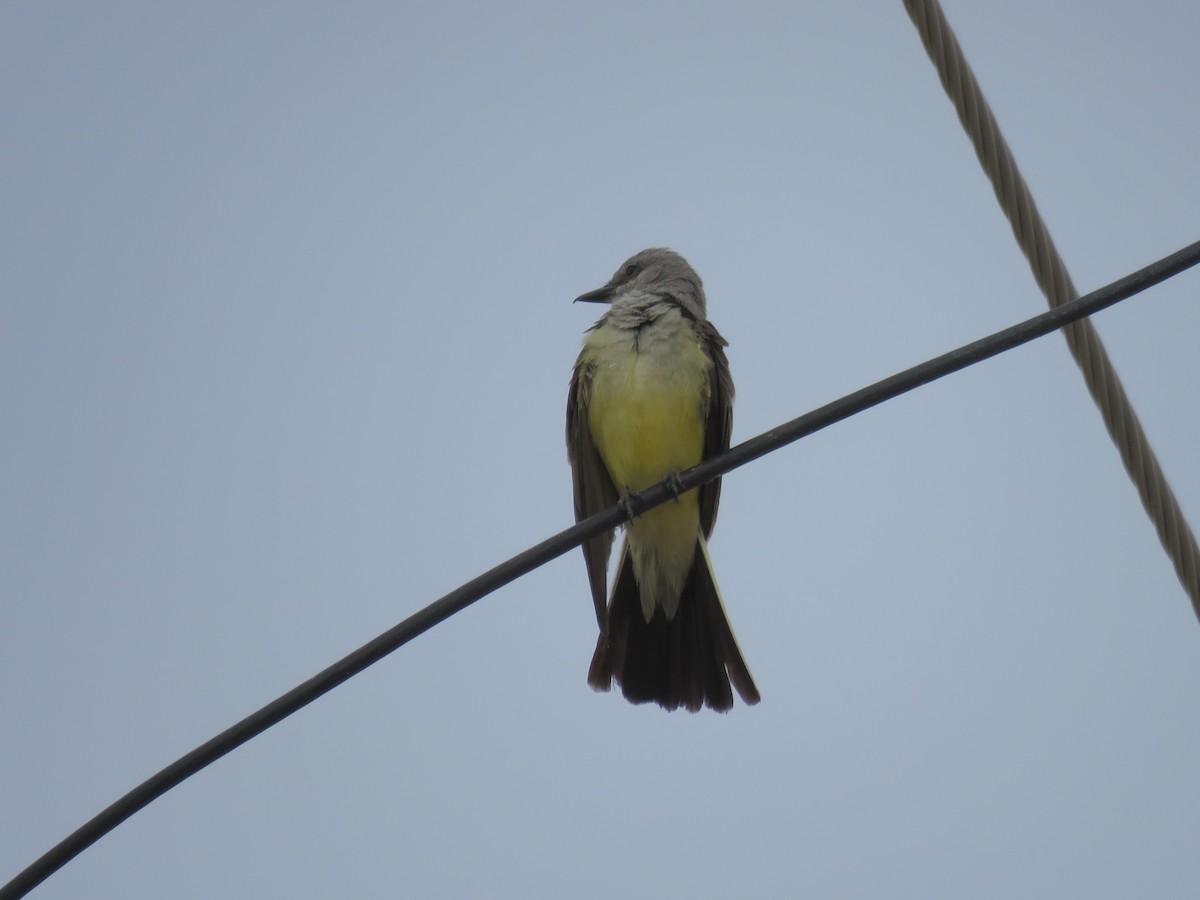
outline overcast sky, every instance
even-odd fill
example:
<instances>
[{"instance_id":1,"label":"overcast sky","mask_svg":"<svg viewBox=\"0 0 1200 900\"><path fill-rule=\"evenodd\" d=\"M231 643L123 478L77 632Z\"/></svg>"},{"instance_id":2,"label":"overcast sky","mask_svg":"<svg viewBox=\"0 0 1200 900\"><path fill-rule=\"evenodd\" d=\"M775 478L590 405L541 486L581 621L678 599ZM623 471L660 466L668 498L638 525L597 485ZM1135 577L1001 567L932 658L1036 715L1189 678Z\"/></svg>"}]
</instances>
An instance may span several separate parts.
<instances>
[{"instance_id":1,"label":"overcast sky","mask_svg":"<svg viewBox=\"0 0 1200 900\"><path fill-rule=\"evenodd\" d=\"M737 384L736 442L870 382L1043 310L1043 302L901 3L200 3L8 1L0 19L0 883L153 772L457 585L573 521L562 425L570 367L597 309L570 304L643 246L673 246L702 274ZM1200 895L1200 628L1060 337L1055 334L835 426L728 476L711 552L731 619L764 701L725 715L668 713L586 687L596 627L579 551L558 559L427 634L153 803L39 887L36 898L391 897L1176 897ZM1089 291L1200 238L1199 8L1193 1L947 3L945 8L1080 289ZM1191 523L1200 525L1199 273L1187 273L1095 319Z\"/></svg>"}]
</instances>

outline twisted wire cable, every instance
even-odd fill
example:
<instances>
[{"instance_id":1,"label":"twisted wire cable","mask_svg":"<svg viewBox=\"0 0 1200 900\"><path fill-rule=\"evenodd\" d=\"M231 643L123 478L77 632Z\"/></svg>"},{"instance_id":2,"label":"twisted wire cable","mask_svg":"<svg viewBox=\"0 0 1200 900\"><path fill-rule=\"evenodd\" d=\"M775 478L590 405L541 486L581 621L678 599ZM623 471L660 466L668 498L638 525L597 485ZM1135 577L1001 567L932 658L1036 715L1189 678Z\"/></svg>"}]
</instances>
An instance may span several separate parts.
<instances>
[{"instance_id":1,"label":"twisted wire cable","mask_svg":"<svg viewBox=\"0 0 1200 900\"><path fill-rule=\"evenodd\" d=\"M970 139L1020 247L1029 262L1036 281L1053 309L1079 296L1007 144L937 0L903 0L907 10ZM1181 582L1200 619L1200 550L1093 324L1085 318L1062 329L1071 353L1082 371L1088 389L1101 412L1102 418Z\"/></svg>"}]
</instances>

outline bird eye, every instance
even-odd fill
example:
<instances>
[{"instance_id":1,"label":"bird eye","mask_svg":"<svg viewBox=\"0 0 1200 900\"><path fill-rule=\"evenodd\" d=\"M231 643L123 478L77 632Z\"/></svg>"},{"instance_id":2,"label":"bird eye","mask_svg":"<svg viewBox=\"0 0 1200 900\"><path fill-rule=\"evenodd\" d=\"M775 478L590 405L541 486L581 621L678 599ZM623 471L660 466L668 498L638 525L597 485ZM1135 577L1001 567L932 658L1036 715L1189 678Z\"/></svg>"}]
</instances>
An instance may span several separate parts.
<instances>
[{"instance_id":1,"label":"bird eye","mask_svg":"<svg viewBox=\"0 0 1200 900\"><path fill-rule=\"evenodd\" d=\"M621 274L622 278L626 280L633 278L639 270L637 264L631 263L625 266Z\"/></svg>"}]
</instances>

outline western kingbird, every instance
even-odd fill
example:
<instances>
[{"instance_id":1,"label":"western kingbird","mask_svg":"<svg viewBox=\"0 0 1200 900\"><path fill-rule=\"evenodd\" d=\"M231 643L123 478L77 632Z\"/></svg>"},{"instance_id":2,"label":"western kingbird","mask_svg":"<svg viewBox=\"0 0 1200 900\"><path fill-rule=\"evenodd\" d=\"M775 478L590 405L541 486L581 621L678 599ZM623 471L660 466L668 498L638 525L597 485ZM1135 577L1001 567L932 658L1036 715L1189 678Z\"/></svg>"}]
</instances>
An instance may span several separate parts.
<instances>
[{"instance_id":1,"label":"western kingbird","mask_svg":"<svg viewBox=\"0 0 1200 900\"><path fill-rule=\"evenodd\" d=\"M682 257L668 249L647 249L629 258L603 287L577 297L577 301L610 303L610 308L587 332L571 380L567 411L568 454L572 469L577 522L729 448L734 388L723 348L728 344L706 318L706 301L700 277ZM670 711L682 706L694 712L706 705L722 712L733 707L731 682L747 705L761 699L731 631L714 577L706 542L715 525L720 489L719 478L627 522L611 598L606 605L606 572L613 539L612 531L584 543L583 550L600 631L587 682L596 690L608 690L614 677L631 703L655 702Z\"/></svg>"}]
</instances>

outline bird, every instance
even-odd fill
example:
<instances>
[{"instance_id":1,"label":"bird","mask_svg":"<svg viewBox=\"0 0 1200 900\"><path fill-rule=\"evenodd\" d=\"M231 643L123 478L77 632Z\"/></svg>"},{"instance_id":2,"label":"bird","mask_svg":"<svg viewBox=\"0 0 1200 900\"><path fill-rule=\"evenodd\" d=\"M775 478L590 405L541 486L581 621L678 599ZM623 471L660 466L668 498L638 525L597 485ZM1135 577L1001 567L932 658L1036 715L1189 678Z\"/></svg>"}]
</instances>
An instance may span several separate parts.
<instances>
[{"instance_id":1,"label":"bird","mask_svg":"<svg viewBox=\"0 0 1200 900\"><path fill-rule=\"evenodd\" d=\"M729 448L734 390L725 351L727 342L708 319L706 298L700 277L681 255L666 248L650 248L629 257L604 286L576 297L576 302L608 303L609 308L585 333L569 385L566 431L576 522L619 503L628 508L631 496L664 481L677 497L626 522L611 597L607 595L607 569L615 534L612 530L583 543L583 554L600 632L587 676L593 690L609 691L615 681L632 704L656 703L665 709L729 711L733 705L732 686L748 706L761 701L730 625L714 575L708 545L717 515L721 479L681 494L674 488L679 473Z\"/></svg>"}]
</instances>

